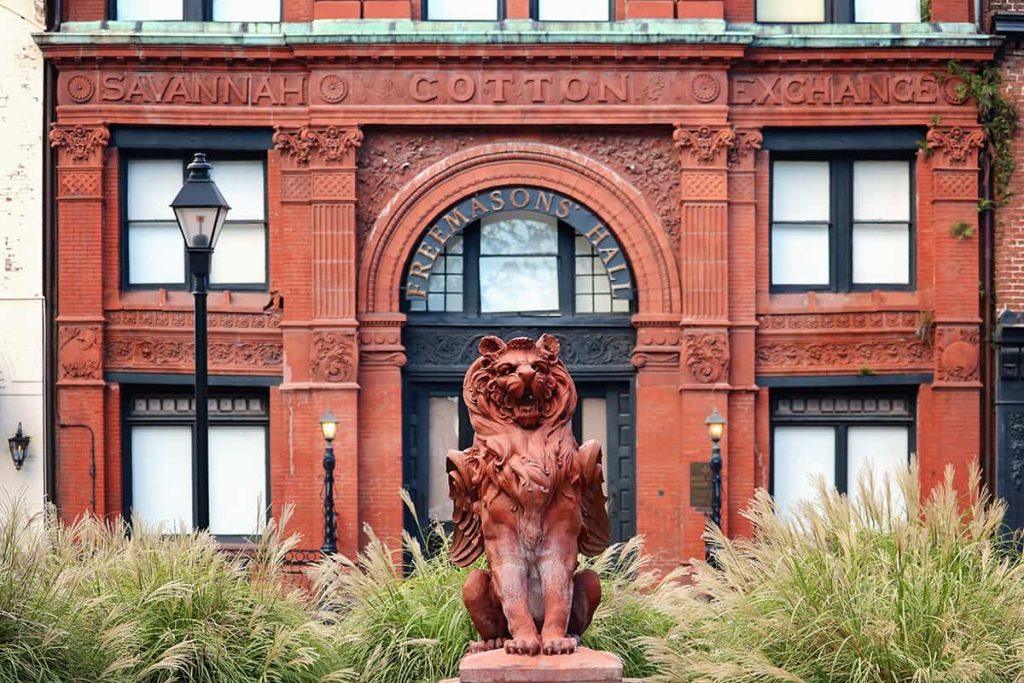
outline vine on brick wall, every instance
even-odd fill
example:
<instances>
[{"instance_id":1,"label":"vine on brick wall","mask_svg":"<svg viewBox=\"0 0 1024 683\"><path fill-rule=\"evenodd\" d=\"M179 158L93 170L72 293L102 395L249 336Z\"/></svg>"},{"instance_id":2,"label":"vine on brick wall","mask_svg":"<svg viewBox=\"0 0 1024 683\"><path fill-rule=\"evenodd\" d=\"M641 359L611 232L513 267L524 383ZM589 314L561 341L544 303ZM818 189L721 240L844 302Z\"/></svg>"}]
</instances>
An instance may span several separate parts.
<instances>
[{"instance_id":1,"label":"vine on brick wall","mask_svg":"<svg viewBox=\"0 0 1024 683\"><path fill-rule=\"evenodd\" d=\"M920 0L920 13L922 22L930 22L932 17L932 13L931 0Z\"/></svg>"},{"instance_id":2,"label":"vine on brick wall","mask_svg":"<svg viewBox=\"0 0 1024 683\"><path fill-rule=\"evenodd\" d=\"M1005 203L1012 194L1011 182L1015 167L1013 144L1019 121L1018 113L1012 104L1005 99L1000 70L991 64L974 73L955 61L951 61L948 66L949 74L960 79L957 88L958 97L973 98L978 105L980 121L985 133L984 161L982 167L985 183L991 182L994 189L993 202L982 201L978 206L981 211L990 210Z\"/></svg>"}]
</instances>

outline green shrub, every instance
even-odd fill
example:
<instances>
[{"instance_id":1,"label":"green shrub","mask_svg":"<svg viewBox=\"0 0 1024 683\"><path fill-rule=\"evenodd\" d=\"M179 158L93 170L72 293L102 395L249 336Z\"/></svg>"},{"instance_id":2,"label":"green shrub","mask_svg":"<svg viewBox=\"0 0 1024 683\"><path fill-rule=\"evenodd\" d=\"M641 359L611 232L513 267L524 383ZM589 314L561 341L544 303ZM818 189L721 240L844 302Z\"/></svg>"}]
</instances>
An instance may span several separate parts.
<instances>
[{"instance_id":1,"label":"green shrub","mask_svg":"<svg viewBox=\"0 0 1024 683\"><path fill-rule=\"evenodd\" d=\"M817 502L803 505L789 522L775 516L770 498L760 492L746 515L753 523L756 541L731 541L716 533L722 572L701 565L685 598L670 609L678 622L667 638L647 641L653 657L665 667L661 681L786 681L814 683L1008 683L1024 680L1024 567L1017 555L1004 553L1000 536L1004 505L990 502L979 492L977 471L971 473L972 495L962 498L953 487L951 470L925 501L920 500L918 471L915 465L893 487L877 485L870 475L859 483L859 504L819 484Z\"/></svg>"}]
</instances>

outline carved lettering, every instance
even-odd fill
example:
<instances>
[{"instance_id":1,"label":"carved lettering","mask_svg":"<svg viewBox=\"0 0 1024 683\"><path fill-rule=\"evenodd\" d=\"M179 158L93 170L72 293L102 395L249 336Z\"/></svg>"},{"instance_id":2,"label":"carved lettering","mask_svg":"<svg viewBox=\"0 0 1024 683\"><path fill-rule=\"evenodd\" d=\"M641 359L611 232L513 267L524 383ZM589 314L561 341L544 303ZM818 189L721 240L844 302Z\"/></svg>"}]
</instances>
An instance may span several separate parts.
<instances>
[{"instance_id":1,"label":"carved lettering","mask_svg":"<svg viewBox=\"0 0 1024 683\"><path fill-rule=\"evenodd\" d=\"M307 105L307 75L264 74L256 75L161 74L125 72L106 74L101 77L100 100L104 102L139 104L206 105L270 106Z\"/></svg>"},{"instance_id":2,"label":"carved lettering","mask_svg":"<svg viewBox=\"0 0 1024 683\"><path fill-rule=\"evenodd\" d=\"M737 75L731 81L731 103L735 105L786 106L800 105L840 106L869 106L877 104L936 104L939 100L940 84L934 75L926 73L887 74L883 73L842 73L838 74L793 74L782 76Z\"/></svg>"}]
</instances>

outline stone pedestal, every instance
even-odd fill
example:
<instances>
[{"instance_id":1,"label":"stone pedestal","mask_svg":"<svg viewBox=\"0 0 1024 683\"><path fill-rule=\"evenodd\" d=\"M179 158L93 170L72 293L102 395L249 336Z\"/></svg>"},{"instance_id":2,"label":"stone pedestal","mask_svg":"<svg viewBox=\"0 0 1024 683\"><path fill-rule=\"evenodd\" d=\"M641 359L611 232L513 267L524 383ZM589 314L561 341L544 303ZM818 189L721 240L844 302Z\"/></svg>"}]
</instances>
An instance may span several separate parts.
<instances>
[{"instance_id":1,"label":"stone pedestal","mask_svg":"<svg viewBox=\"0 0 1024 683\"><path fill-rule=\"evenodd\" d=\"M460 666L460 678L446 683L622 683L623 666L621 660L611 653L595 651L582 647L573 655L542 656L532 657L520 655L510 655L500 650L464 656Z\"/></svg>"}]
</instances>

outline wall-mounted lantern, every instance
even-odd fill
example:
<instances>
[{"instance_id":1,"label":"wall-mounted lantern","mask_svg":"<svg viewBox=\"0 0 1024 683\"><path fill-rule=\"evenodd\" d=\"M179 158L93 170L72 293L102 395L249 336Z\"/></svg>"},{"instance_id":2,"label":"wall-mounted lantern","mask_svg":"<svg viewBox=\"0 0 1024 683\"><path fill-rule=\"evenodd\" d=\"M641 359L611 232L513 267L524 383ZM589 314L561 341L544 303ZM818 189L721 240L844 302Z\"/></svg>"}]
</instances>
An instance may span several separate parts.
<instances>
[{"instance_id":1,"label":"wall-mounted lantern","mask_svg":"<svg viewBox=\"0 0 1024 683\"><path fill-rule=\"evenodd\" d=\"M16 470L21 470L27 455L27 451L31 437L24 435L22 424L19 422L16 434L8 439L11 456Z\"/></svg>"}]
</instances>

